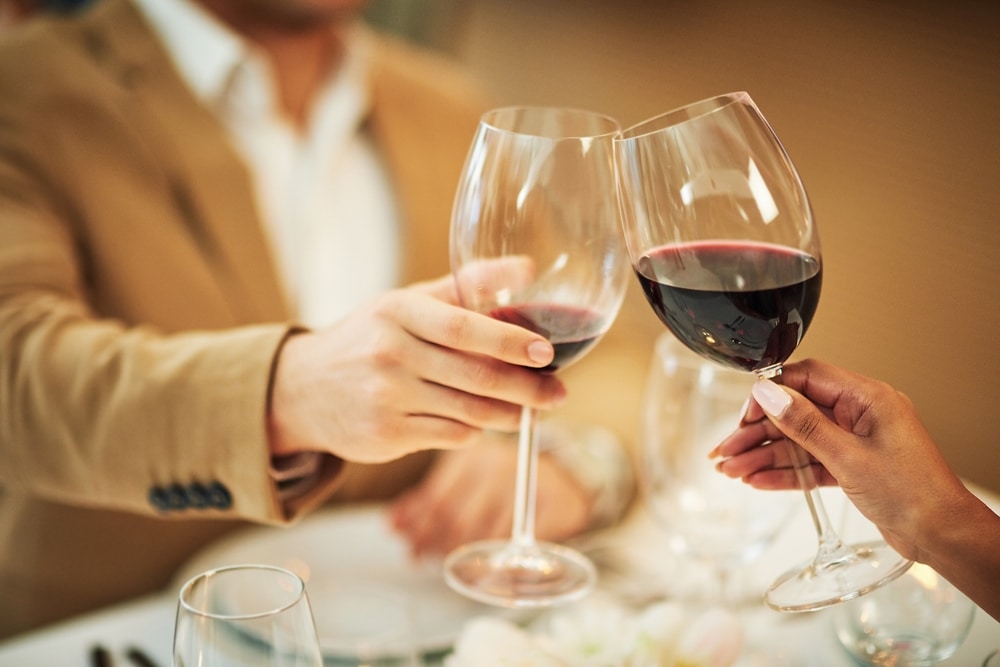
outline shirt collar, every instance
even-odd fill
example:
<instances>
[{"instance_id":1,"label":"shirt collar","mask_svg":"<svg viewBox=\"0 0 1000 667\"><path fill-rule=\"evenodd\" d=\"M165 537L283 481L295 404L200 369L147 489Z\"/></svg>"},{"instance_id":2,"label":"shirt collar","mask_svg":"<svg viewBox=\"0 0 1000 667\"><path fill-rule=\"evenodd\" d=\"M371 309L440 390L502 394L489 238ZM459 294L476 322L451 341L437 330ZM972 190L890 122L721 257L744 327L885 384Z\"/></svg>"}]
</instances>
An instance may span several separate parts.
<instances>
[{"instance_id":1,"label":"shirt collar","mask_svg":"<svg viewBox=\"0 0 1000 667\"><path fill-rule=\"evenodd\" d=\"M229 29L196 4L186 0L134 0L166 48L177 69L199 99L208 104L214 103L223 95L228 82L237 68L249 58L250 47Z\"/></svg>"},{"instance_id":2,"label":"shirt collar","mask_svg":"<svg viewBox=\"0 0 1000 667\"><path fill-rule=\"evenodd\" d=\"M162 42L180 74L203 104L217 111L241 96L250 95L250 107L260 109L262 91L257 87L233 92L233 84L240 76L241 70L255 70L257 79L264 86L270 82L261 80L270 64L256 48L191 0L133 0ZM358 111L363 116L369 104L366 75L371 45L371 35L362 21L358 21L345 32L345 58L340 71L332 73L323 97L328 97L335 89L352 90L357 99ZM247 100L237 101L238 106L246 105Z\"/></svg>"}]
</instances>

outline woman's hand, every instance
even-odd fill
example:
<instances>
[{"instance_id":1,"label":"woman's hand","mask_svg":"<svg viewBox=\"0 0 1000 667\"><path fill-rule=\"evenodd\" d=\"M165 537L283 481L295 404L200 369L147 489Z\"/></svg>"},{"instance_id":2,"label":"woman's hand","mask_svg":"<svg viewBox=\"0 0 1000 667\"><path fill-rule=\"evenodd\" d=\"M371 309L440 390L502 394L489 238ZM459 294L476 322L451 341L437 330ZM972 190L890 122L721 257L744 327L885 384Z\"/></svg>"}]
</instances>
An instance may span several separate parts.
<instances>
[{"instance_id":1,"label":"woman's hand","mask_svg":"<svg viewBox=\"0 0 1000 667\"><path fill-rule=\"evenodd\" d=\"M820 484L839 484L856 507L878 527L888 544L905 557L931 566L994 617L1000 620L1000 517L966 488L950 467L919 418L910 399L889 385L818 361L810 360L786 366L781 379L784 387L769 381L756 382L752 390L753 398L739 427L713 451L720 471L762 489L784 489L797 487L787 445L794 442L811 455L811 465Z\"/></svg>"},{"instance_id":2,"label":"woman's hand","mask_svg":"<svg viewBox=\"0 0 1000 667\"><path fill-rule=\"evenodd\" d=\"M810 360L787 365L781 377L782 386L766 380L754 385L753 398L738 429L717 447L713 454L723 458L717 465L720 472L762 489L786 489L798 487L789 454L788 440L800 446L808 453L816 480L820 485L839 485L860 511L878 526L891 546L908 558L917 558L929 517L934 517L967 491L955 475L920 420L910 399L887 384L821 362Z\"/></svg>"}]
</instances>

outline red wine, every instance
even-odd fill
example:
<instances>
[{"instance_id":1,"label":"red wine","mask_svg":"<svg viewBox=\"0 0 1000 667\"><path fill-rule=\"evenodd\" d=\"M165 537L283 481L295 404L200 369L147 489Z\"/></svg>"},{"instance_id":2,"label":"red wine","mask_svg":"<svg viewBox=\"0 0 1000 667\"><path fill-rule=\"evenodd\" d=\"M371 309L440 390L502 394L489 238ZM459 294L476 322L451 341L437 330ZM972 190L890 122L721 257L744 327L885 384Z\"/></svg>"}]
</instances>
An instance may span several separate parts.
<instances>
[{"instance_id":1,"label":"red wine","mask_svg":"<svg viewBox=\"0 0 1000 667\"><path fill-rule=\"evenodd\" d=\"M640 259L635 270L648 301L661 320L679 339L698 354L717 362L749 371L755 371L785 362L800 342L814 315L818 303L822 279L822 267L818 259L790 248L760 243L728 241L705 241L664 246L652 250Z\"/></svg>"},{"instance_id":2,"label":"red wine","mask_svg":"<svg viewBox=\"0 0 1000 667\"><path fill-rule=\"evenodd\" d=\"M553 344L555 355L552 362L540 370L548 372L553 372L568 365L580 357L595 344L603 332L604 318L594 311L564 305L541 303L527 303L496 308L488 313L491 317L526 328L545 337Z\"/></svg>"}]
</instances>

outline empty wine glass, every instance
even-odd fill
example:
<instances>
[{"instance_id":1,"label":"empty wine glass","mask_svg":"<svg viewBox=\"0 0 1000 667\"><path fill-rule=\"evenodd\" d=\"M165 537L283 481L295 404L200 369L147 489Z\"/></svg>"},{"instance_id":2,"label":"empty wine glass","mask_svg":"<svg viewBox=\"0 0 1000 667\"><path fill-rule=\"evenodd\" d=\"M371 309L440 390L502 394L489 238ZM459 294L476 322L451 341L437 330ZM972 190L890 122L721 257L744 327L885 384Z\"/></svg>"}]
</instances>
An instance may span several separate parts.
<instances>
[{"instance_id":1,"label":"empty wine glass","mask_svg":"<svg viewBox=\"0 0 1000 667\"><path fill-rule=\"evenodd\" d=\"M782 366L801 341L816 311L822 280L820 243L809 199L798 174L777 137L747 92L738 92L704 100L650 119L623 131L615 141L624 229L633 267L649 303L666 327L693 351L717 363L779 380ZM790 444L791 459L818 534L817 557L780 577L766 593L767 604L781 611L814 610L864 594L900 576L911 564L881 541L848 546L841 541L831 525L803 451Z\"/></svg>"},{"instance_id":2,"label":"empty wine glass","mask_svg":"<svg viewBox=\"0 0 1000 667\"><path fill-rule=\"evenodd\" d=\"M472 143L454 202L450 240L452 270L463 306L545 335L555 347L554 361L541 372L555 372L580 358L596 344L615 319L625 292L628 265L621 236L616 198L612 140L619 128L614 119L587 111L545 107L513 107L494 110L484 115ZM535 492L538 450L534 435L534 410L524 407L520 427L513 527L510 541L491 540L465 545L447 556L445 563L445 580L457 591L485 603L517 607L535 607L579 598L593 587L596 576L592 562L576 551L560 545L535 541L534 530Z\"/></svg>"},{"instance_id":3,"label":"empty wine glass","mask_svg":"<svg viewBox=\"0 0 1000 667\"><path fill-rule=\"evenodd\" d=\"M741 567L757 559L769 547L800 505L797 492L762 493L740 482L718 474L708 460L708 453L738 425L754 379L750 374L715 364L691 352L671 335L665 332L656 341L643 401L639 474L644 500L663 529L674 552L707 565L716 581L715 591L708 596L709 602L730 607L747 599L738 589L735 576Z\"/></svg>"},{"instance_id":4,"label":"empty wine glass","mask_svg":"<svg viewBox=\"0 0 1000 667\"><path fill-rule=\"evenodd\" d=\"M239 565L207 571L188 580L180 589L173 644L173 667L322 667L323 663L313 617L302 579L286 569L265 565Z\"/></svg>"}]
</instances>

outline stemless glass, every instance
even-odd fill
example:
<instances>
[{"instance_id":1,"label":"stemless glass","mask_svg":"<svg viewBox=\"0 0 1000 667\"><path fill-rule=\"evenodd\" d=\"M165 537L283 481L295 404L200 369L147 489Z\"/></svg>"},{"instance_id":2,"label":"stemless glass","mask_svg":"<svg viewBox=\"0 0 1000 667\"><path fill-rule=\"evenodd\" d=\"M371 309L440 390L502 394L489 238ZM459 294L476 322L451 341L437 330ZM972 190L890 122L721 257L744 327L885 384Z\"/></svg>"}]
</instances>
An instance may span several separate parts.
<instances>
[{"instance_id":1,"label":"stemless glass","mask_svg":"<svg viewBox=\"0 0 1000 667\"><path fill-rule=\"evenodd\" d=\"M958 650L969 634L977 608L971 600L931 568L922 564L915 564L902 577L869 595L850 601L836 609L833 618L837 638L848 653L860 664L878 666L888 665L914 667L928 667L949 658Z\"/></svg>"},{"instance_id":2,"label":"stemless glass","mask_svg":"<svg viewBox=\"0 0 1000 667\"><path fill-rule=\"evenodd\" d=\"M777 137L747 92L737 92L704 100L650 119L623 131L614 142L626 243L634 270L650 305L668 329L692 350L712 361L775 379L805 333L816 311L822 279L820 243L808 197L798 174ZM818 534L819 542L816 558L780 577L765 594L768 605L784 612L814 610L864 594L900 576L911 564L881 541L848 546L835 534L802 449L790 444L791 458Z\"/></svg>"},{"instance_id":3,"label":"stemless glass","mask_svg":"<svg viewBox=\"0 0 1000 667\"><path fill-rule=\"evenodd\" d=\"M581 110L546 107L508 107L484 114L469 151L454 203L450 240L452 271L463 306L541 333L555 345L555 359L541 372L556 372L587 353L610 327L620 307L626 287L628 262L621 236L616 196L612 141L619 128L612 118ZM445 562L445 579L455 590L481 602L510 607L537 607L579 598L592 589L596 576L593 564L578 552L560 545L536 541L534 534L535 490L538 452L533 430L534 410L524 407L520 426L513 526L510 540L489 540L466 545L448 555Z\"/></svg>"},{"instance_id":4,"label":"stemless glass","mask_svg":"<svg viewBox=\"0 0 1000 667\"><path fill-rule=\"evenodd\" d=\"M738 588L740 568L757 559L773 542L801 504L795 491L761 493L739 481L718 474L707 462L709 451L738 425L753 379L750 374L715 364L691 352L667 332L657 338L644 395L638 469L644 500L664 530L673 552L706 565L715 579L714 591L708 591L707 602L731 608L749 598Z\"/></svg>"},{"instance_id":5,"label":"stemless glass","mask_svg":"<svg viewBox=\"0 0 1000 667\"><path fill-rule=\"evenodd\" d=\"M286 569L265 565L237 565L207 571L188 580L180 589L173 644L173 667L322 667L323 663L313 617L302 579Z\"/></svg>"}]
</instances>

